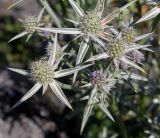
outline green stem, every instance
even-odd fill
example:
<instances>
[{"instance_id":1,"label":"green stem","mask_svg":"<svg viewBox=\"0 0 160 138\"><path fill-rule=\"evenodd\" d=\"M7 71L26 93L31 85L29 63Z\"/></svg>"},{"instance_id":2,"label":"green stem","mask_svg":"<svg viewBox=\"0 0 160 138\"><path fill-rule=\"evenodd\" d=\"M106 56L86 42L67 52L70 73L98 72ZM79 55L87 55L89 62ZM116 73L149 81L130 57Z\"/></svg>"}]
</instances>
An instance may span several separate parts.
<instances>
[{"instance_id":1,"label":"green stem","mask_svg":"<svg viewBox=\"0 0 160 138\"><path fill-rule=\"evenodd\" d=\"M45 8L52 18L52 19L59 28L61 28L61 24L58 18L55 13L50 6L46 0L40 0L40 1Z\"/></svg>"}]
</instances>

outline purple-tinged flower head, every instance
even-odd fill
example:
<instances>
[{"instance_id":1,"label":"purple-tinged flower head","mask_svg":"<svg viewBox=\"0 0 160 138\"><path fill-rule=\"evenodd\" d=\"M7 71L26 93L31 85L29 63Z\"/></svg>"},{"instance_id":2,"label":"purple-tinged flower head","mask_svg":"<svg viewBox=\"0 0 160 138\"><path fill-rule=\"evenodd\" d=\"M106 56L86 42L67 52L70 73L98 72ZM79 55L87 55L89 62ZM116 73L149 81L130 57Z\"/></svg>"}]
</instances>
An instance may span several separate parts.
<instances>
[{"instance_id":1,"label":"purple-tinged flower head","mask_svg":"<svg viewBox=\"0 0 160 138\"><path fill-rule=\"evenodd\" d=\"M128 53L127 54L128 58L134 62L135 63L140 63L145 60L145 58L143 54L141 52L137 51L133 51Z\"/></svg>"},{"instance_id":2,"label":"purple-tinged flower head","mask_svg":"<svg viewBox=\"0 0 160 138\"><path fill-rule=\"evenodd\" d=\"M27 16L23 22L26 32L30 33L28 34L32 34L36 31L36 27L39 27L39 23L37 17L33 16L29 16L28 18Z\"/></svg>"},{"instance_id":3,"label":"purple-tinged flower head","mask_svg":"<svg viewBox=\"0 0 160 138\"><path fill-rule=\"evenodd\" d=\"M135 30L132 28L126 28L122 30L122 38L125 43L129 44L133 44L135 40L136 35L135 34Z\"/></svg>"},{"instance_id":4,"label":"purple-tinged flower head","mask_svg":"<svg viewBox=\"0 0 160 138\"><path fill-rule=\"evenodd\" d=\"M125 56L132 61L137 64L141 64L145 59L144 55L140 52L138 51L131 51L133 52L126 53ZM123 62L120 62L120 67L121 67L125 70L129 68L129 65Z\"/></svg>"},{"instance_id":5,"label":"purple-tinged flower head","mask_svg":"<svg viewBox=\"0 0 160 138\"><path fill-rule=\"evenodd\" d=\"M93 72L92 71L90 78L91 76L91 83L93 86L97 86L100 87L105 85L106 81L106 80L105 76L102 71L98 70L97 70Z\"/></svg>"}]
</instances>

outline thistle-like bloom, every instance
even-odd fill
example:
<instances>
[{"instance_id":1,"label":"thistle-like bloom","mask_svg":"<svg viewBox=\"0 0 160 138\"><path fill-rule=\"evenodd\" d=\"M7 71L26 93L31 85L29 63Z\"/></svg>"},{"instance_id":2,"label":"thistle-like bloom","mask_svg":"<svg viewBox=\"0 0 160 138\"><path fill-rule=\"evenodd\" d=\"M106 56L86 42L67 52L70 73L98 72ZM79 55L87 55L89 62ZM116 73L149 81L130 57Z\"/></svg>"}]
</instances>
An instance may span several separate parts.
<instances>
[{"instance_id":1,"label":"thistle-like bloom","mask_svg":"<svg viewBox=\"0 0 160 138\"><path fill-rule=\"evenodd\" d=\"M27 38L26 42L27 41L32 37L32 36L36 31L37 33L37 31L36 27L40 27L44 24L40 23L44 10L44 7L40 12L38 16L37 17L35 16L29 16L27 17L23 20L20 19L20 23L21 21L25 30L19 34L13 37L9 42L13 41L26 35L28 35Z\"/></svg>"},{"instance_id":2,"label":"thistle-like bloom","mask_svg":"<svg viewBox=\"0 0 160 138\"><path fill-rule=\"evenodd\" d=\"M146 21L155 17L159 14L160 14L160 1L158 0L149 0L148 3L148 4L156 6L154 8L149 11L136 22L136 23L140 23L141 22Z\"/></svg>"},{"instance_id":3,"label":"thistle-like bloom","mask_svg":"<svg viewBox=\"0 0 160 138\"><path fill-rule=\"evenodd\" d=\"M13 107L14 108L18 106L20 104L25 101L38 91L42 86L43 89L43 95L49 86L57 97L65 104L70 108L72 108L66 97L63 92L60 86L58 81L55 79L60 78L72 74L76 71L89 67L91 65L84 65L84 66L67 69L56 71L58 65L59 64L55 63L55 59L57 50L57 34L55 37L55 43L52 49L52 53L49 58L48 60L44 58L41 59L32 63L30 72L25 70L10 68L9 69L13 71L21 74L27 76L32 77L32 78L36 84L16 103Z\"/></svg>"},{"instance_id":4,"label":"thistle-like bloom","mask_svg":"<svg viewBox=\"0 0 160 138\"><path fill-rule=\"evenodd\" d=\"M79 65L83 60L88 50L90 40L92 40L96 42L102 46L103 47L105 47L103 40L108 40L111 35L106 32L105 31L106 28L108 28L107 24L109 23L116 17L124 10L138 0L135 0L120 8L114 11L108 15L104 18L103 19L102 15L104 8L105 0L98 0L97 6L96 6L95 10L91 11L84 12L78 4L73 0L68 0L71 5L79 17L79 21L69 20L67 20L73 23L77 26L79 27L75 28L36 28L44 31L52 32L54 33L69 34L73 34L78 35L83 37L83 39L80 45L80 46L76 61L76 65ZM73 83L75 81L77 74L76 72L73 79Z\"/></svg>"},{"instance_id":5,"label":"thistle-like bloom","mask_svg":"<svg viewBox=\"0 0 160 138\"><path fill-rule=\"evenodd\" d=\"M94 104L97 104L102 111L113 121L114 121L113 117L112 116L108 110L108 102L107 104L108 95L110 91L114 86L116 83L116 79L114 79L110 76L108 76L101 70L97 70L93 72L92 72L90 76L90 83L85 86L91 86L92 88L88 101L88 102L85 108L82 121L81 128L81 133L82 133L87 122L94 106Z\"/></svg>"},{"instance_id":6,"label":"thistle-like bloom","mask_svg":"<svg viewBox=\"0 0 160 138\"><path fill-rule=\"evenodd\" d=\"M135 39L132 38L130 32L127 32L130 34L125 34L127 33L125 30L125 33L120 33L117 37L112 39L109 43L109 45L104 52L104 53L94 56L86 61L87 62L95 60L105 59L109 58L113 59L114 64L116 67L116 69L119 69L120 63L128 65L137 69L145 73L145 72L141 67L136 64L135 63L135 59L131 58L131 53L134 52L140 52L137 50L145 48L151 45L140 45L136 43L134 43L135 40L139 40L145 37L146 35L138 37L135 37Z\"/></svg>"}]
</instances>

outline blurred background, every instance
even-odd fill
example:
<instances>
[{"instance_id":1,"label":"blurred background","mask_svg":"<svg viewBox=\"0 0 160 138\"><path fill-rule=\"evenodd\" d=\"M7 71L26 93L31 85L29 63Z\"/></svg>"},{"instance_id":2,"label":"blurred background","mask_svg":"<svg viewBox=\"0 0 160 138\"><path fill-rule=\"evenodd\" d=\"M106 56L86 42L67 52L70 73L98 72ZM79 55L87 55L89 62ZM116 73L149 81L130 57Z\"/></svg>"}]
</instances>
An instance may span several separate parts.
<instances>
[{"instance_id":1,"label":"blurred background","mask_svg":"<svg viewBox=\"0 0 160 138\"><path fill-rule=\"evenodd\" d=\"M115 124L111 121L96 107L86 126L84 133L80 136L80 128L83 112L86 102L78 99L81 95L81 92L73 91L65 91L65 93L71 102L75 110L71 111L58 101L49 89L43 97L41 95L41 91L15 109L10 111L11 107L33 86L32 80L12 72L7 69L7 67L13 67L17 68L28 69L30 63L46 53L47 38L46 38L35 35L26 43L26 37L21 38L9 43L8 42L11 38L23 30L23 26L18 20L19 18L23 19L29 15L37 15L42 7L38 0L26 0L17 6L10 10L6 10L15 0L0 0L0 138L160 138L160 60L160 14L152 20L136 25L135 28L140 35L149 32L155 32L152 36L142 42L146 44L152 44L152 48L150 48L156 52L145 52L145 57L144 68L147 72L148 82L134 81L120 81L117 86L111 93L109 102L110 106L109 109L116 121ZM60 20L63 27L73 27L73 25L67 22L64 18L74 19L75 15L72 8L67 1L59 0L48 0L48 1ZM137 20L148 11L152 8L145 4L145 0L140 0L121 15L120 20L118 19L113 22L114 25L121 24L121 20L128 21L132 15L136 21ZM105 16L107 14L116 7L120 7L127 3L127 0L108 0L109 4L108 6L106 2ZM94 9L97 1L95 0L85 0L85 5L81 0L77 0L80 5L86 10ZM66 43L72 40L73 36L60 36L60 39ZM48 22L51 20L47 13L44 13L43 21ZM69 79L64 82L66 83L70 83ZM52 25L56 27L54 23Z\"/></svg>"}]
</instances>

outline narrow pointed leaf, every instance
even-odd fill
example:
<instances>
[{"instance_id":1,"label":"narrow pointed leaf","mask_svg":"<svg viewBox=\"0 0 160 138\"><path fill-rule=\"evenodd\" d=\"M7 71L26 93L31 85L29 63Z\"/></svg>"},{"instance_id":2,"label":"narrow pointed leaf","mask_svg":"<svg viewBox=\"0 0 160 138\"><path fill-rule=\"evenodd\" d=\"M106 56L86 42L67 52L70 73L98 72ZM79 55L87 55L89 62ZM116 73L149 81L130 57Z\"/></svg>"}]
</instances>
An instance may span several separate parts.
<instances>
[{"instance_id":1,"label":"narrow pointed leaf","mask_svg":"<svg viewBox=\"0 0 160 138\"><path fill-rule=\"evenodd\" d=\"M160 8L158 7L156 7L154 8L148 12L136 22L136 24L141 22L146 21L155 17L160 13Z\"/></svg>"},{"instance_id":2,"label":"narrow pointed leaf","mask_svg":"<svg viewBox=\"0 0 160 138\"><path fill-rule=\"evenodd\" d=\"M75 25L79 25L79 22L69 19L64 19L67 20L69 22L73 23Z\"/></svg>"},{"instance_id":3,"label":"narrow pointed leaf","mask_svg":"<svg viewBox=\"0 0 160 138\"><path fill-rule=\"evenodd\" d=\"M87 37L88 38L83 38L85 39L81 42L79 50L76 61L76 65L80 64L83 60L88 50L89 46L88 42L89 44L89 38ZM78 71L74 73L73 80L73 84L75 82L78 72Z\"/></svg>"},{"instance_id":4,"label":"narrow pointed leaf","mask_svg":"<svg viewBox=\"0 0 160 138\"><path fill-rule=\"evenodd\" d=\"M89 62L97 60L105 59L109 57L110 56L105 53L103 53L92 57L85 61L85 62Z\"/></svg>"},{"instance_id":5,"label":"narrow pointed leaf","mask_svg":"<svg viewBox=\"0 0 160 138\"><path fill-rule=\"evenodd\" d=\"M40 22L43 14L44 13L44 9L46 8L43 8L40 12L37 18L37 22Z\"/></svg>"},{"instance_id":6,"label":"narrow pointed leaf","mask_svg":"<svg viewBox=\"0 0 160 138\"><path fill-rule=\"evenodd\" d=\"M92 111L95 101L97 89L97 87L94 87L92 91L87 104L84 111L83 116L81 127L80 133L81 132L82 133L87 122Z\"/></svg>"},{"instance_id":7,"label":"narrow pointed leaf","mask_svg":"<svg viewBox=\"0 0 160 138\"><path fill-rule=\"evenodd\" d=\"M121 13L123 11L133 4L137 1L139 0L132 0L132 1L120 8Z\"/></svg>"},{"instance_id":8,"label":"narrow pointed leaf","mask_svg":"<svg viewBox=\"0 0 160 138\"><path fill-rule=\"evenodd\" d=\"M63 92L59 85L58 85L56 81L53 81L50 85L51 88L54 94L58 97L60 101L66 105L71 109L72 109L72 108L66 97Z\"/></svg>"},{"instance_id":9,"label":"narrow pointed leaf","mask_svg":"<svg viewBox=\"0 0 160 138\"><path fill-rule=\"evenodd\" d=\"M57 50L58 48L58 44L57 40L58 42L57 38L57 34L55 34L54 44L52 44L52 51L51 51L48 63L52 66L54 64Z\"/></svg>"},{"instance_id":10,"label":"narrow pointed leaf","mask_svg":"<svg viewBox=\"0 0 160 138\"><path fill-rule=\"evenodd\" d=\"M43 31L55 33L66 34L81 34L81 31L79 29L73 28L35 28L42 31Z\"/></svg>"},{"instance_id":11,"label":"narrow pointed leaf","mask_svg":"<svg viewBox=\"0 0 160 138\"><path fill-rule=\"evenodd\" d=\"M79 51L77 57L76 61L76 65L80 64L82 61L84 57L88 50L89 46L89 38L87 37L88 38L84 38L84 39L80 45Z\"/></svg>"},{"instance_id":12,"label":"narrow pointed leaf","mask_svg":"<svg viewBox=\"0 0 160 138\"><path fill-rule=\"evenodd\" d=\"M106 0L98 0L96 7L96 9L95 9L99 17L101 17L104 9L105 1Z\"/></svg>"},{"instance_id":13,"label":"narrow pointed leaf","mask_svg":"<svg viewBox=\"0 0 160 138\"><path fill-rule=\"evenodd\" d=\"M74 73L75 72L79 71L88 67L92 65L93 64L89 64L87 65L81 66L73 68L67 69L62 70L55 72L54 78L58 78L70 75Z\"/></svg>"},{"instance_id":14,"label":"narrow pointed leaf","mask_svg":"<svg viewBox=\"0 0 160 138\"><path fill-rule=\"evenodd\" d=\"M45 8L47 12L48 12L52 19L59 28L61 28L61 24L59 18L57 16L48 3L47 0L40 0L40 1Z\"/></svg>"},{"instance_id":15,"label":"narrow pointed leaf","mask_svg":"<svg viewBox=\"0 0 160 138\"><path fill-rule=\"evenodd\" d=\"M99 107L107 116L108 117L114 122L115 122L114 118L112 116L105 105L103 103L99 103L98 105Z\"/></svg>"},{"instance_id":16,"label":"narrow pointed leaf","mask_svg":"<svg viewBox=\"0 0 160 138\"><path fill-rule=\"evenodd\" d=\"M101 46L104 48L105 48L105 44L102 40L95 36L92 36L92 39L96 42ZM100 37L101 37L101 36L100 35Z\"/></svg>"},{"instance_id":17,"label":"narrow pointed leaf","mask_svg":"<svg viewBox=\"0 0 160 138\"><path fill-rule=\"evenodd\" d=\"M14 7L23 1L25 0L20 0L14 3L8 7L8 10Z\"/></svg>"},{"instance_id":18,"label":"narrow pointed leaf","mask_svg":"<svg viewBox=\"0 0 160 138\"><path fill-rule=\"evenodd\" d=\"M127 4L119 9L116 10L111 13L106 17L102 20L102 24L105 25L110 22L122 12L127 8L137 1L138 0L135 0Z\"/></svg>"},{"instance_id":19,"label":"narrow pointed leaf","mask_svg":"<svg viewBox=\"0 0 160 138\"><path fill-rule=\"evenodd\" d=\"M129 72L128 74L125 72L121 72L118 76L119 79L123 79L128 80L130 78L134 80L148 81L148 79L147 78L137 74L133 73L130 74Z\"/></svg>"},{"instance_id":20,"label":"narrow pointed leaf","mask_svg":"<svg viewBox=\"0 0 160 138\"><path fill-rule=\"evenodd\" d=\"M147 37L148 37L154 33L149 33L147 34L141 35L135 38L135 42L143 39Z\"/></svg>"},{"instance_id":21,"label":"narrow pointed leaf","mask_svg":"<svg viewBox=\"0 0 160 138\"><path fill-rule=\"evenodd\" d=\"M27 43L32 36L32 34L29 34L27 37L26 41Z\"/></svg>"},{"instance_id":22,"label":"narrow pointed leaf","mask_svg":"<svg viewBox=\"0 0 160 138\"><path fill-rule=\"evenodd\" d=\"M87 87L91 87L92 85L93 84L89 83L87 84L86 84L80 87L84 88Z\"/></svg>"},{"instance_id":23,"label":"narrow pointed leaf","mask_svg":"<svg viewBox=\"0 0 160 138\"><path fill-rule=\"evenodd\" d=\"M125 53L127 53L132 51L142 49L150 46L152 45L142 45L134 44L133 46L125 50Z\"/></svg>"},{"instance_id":24,"label":"narrow pointed leaf","mask_svg":"<svg viewBox=\"0 0 160 138\"><path fill-rule=\"evenodd\" d=\"M84 12L78 4L73 0L68 0L75 12L81 17L82 17L86 14Z\"/></svg>"},{"instance_id":25,"label":"narrow pointed leaf","mask_svg":"<svg viewBox=\"0 0 160 138\"><path fill-rule=\"evenodd\" d=\"M23 97L11 108L14 109L15 108L23 102L25 101L35 94L42 86L40 83L36 83Z\"/></svg>"},{"instance_id":26,"label":"narrow pointed leaf","mask_svg":"<svg viewBox=\"0 0 160 138\"><path fill-rule=\"evenodd\" d=\"M10 43L10 42L22 37L28 34L28 32L23 32L15 36L10 40L9 41L8 43Z\"/></svg>"},{"instance_id":27,"label":"narrow pointed leaf","mask_svg":"<svg viewBox=\"0 0 160 138\"><path fill-rule=\"evenodd\" d=\"M13 68L7 68L10 70L19 74L26 76L31 76L29 72L26 70L19 69Z\"/></svg>"},{"instance_id":28,"label":"narrow pointed leaf","mask_svg":"<svg viewBox=\"0 0 160 138\"><path fill-rule=\"evenodd\" d=\"M133 62L128 59L124 58L121 58L121 62L122 61L127 64L137 69L146 74L147 73L143 70L145 69L143 69L139 66Z\"/></svg>"},{"instance_id":29,"label":"narrow pointed leaf","mask_svg":"<svg viewBox=\"0 0 160 138\"><path fill-rule=\"evenodd\" d=\"M43 88L42 95L44 95L48 87L48 84L44 84L42 88Z\"/></svg>"}]
</instances>

